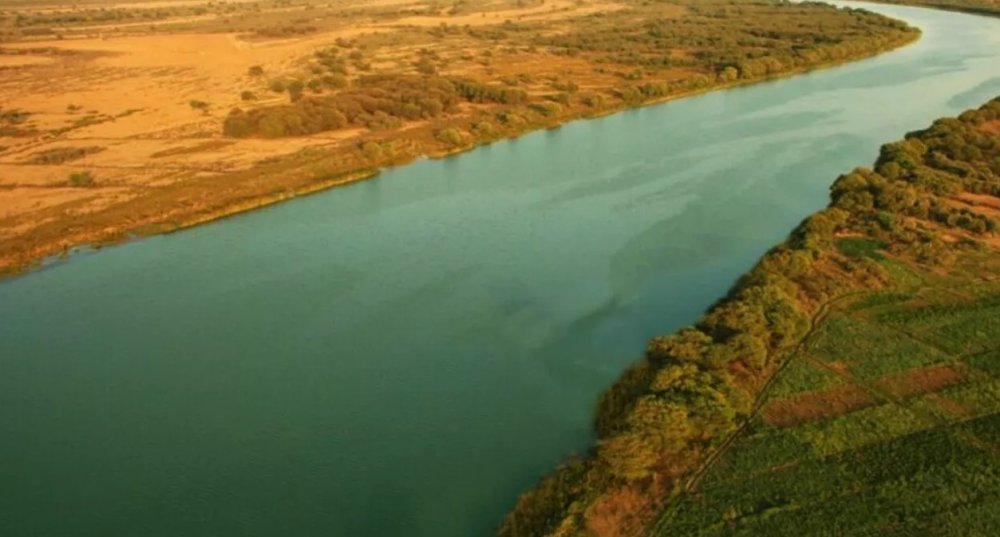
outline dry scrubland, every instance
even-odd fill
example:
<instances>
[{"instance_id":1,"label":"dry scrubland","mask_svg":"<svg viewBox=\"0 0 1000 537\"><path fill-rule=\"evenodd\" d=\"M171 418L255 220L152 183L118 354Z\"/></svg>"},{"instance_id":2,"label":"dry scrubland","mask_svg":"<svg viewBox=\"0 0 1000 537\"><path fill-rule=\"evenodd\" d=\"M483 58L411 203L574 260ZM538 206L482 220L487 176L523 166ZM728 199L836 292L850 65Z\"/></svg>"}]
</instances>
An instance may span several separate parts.
<instances>
[{"instance_id":1,"label":"dry scrubland","mask_svg":"<svg viewBox=\"0 0 1000 537\"><path fill-rule=\"evenodd\" d=\"M589 535L595 537L702 535L706 536L993 536L1000 527L1000 250L1000 103L999 99L884 146L873 168L857 168L831 185L831 206L805 220L785 242L774 248L694 325L650 342L645 358L633 366L600 398L595 422L598 444L587 458L568 462L522 496L498 533L504 537Z\"/></svg>"},{"instance_id":2,"label":"dry scrubland","mask_svg":"<svg viewBox=\"0 0 1000 537\"><path fill-rule=\"evenodd\" d=\"M442 2L432 0L250 1L211 3L177 0L108 4L4 1L0 7L0 271L14 271L76 245L110 243L130 236L171 230L374 174L380 168L427 155L441 155L570 120L713 88L757 80L876 53L915 40L918 32L882 17L823 6L720 0L490 0Z\"/></svg>"}]
</instances>

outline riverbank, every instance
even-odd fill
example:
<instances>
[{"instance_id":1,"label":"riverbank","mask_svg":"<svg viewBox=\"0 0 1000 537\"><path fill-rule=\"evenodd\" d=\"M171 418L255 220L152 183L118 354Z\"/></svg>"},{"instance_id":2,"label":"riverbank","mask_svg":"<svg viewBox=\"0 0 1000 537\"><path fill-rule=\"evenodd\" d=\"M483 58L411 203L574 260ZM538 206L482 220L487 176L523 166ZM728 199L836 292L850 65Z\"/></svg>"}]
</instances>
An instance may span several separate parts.
<instances>
[{"instance_id":1,"label":"riverbank","mask_svg":"<svg viewBox=\"0 0 1000 537\"><path fill-rule=\"evenodd\" d=\"M167 146L152 153L149 170L104 164L102 158L122 158L118 153L134 144L130 142L113 151L83 149L84 158L50 168L57 176L18 181L17 174L39 174L46 167L16 161L45 145L4 152L12 182L0 194L14 197L13 206L22 210L0 219L7 231L0 239L0 271L8 275L20 273L50 256L66 253L79 246L112 244L131 238L182 229L328 188L369 178L379 169L407 164L423 157L442 158L498 141L576 121L703 93L779 78L864 58L909 44L920 37L917 31L886 27L887 35L837 50L835 59L823 56L835 49L823 49L802 58L803 65L788 64L773 72L733 71L707 77L698 72L665 71L666 83L653 83L652 73L643 74L620 89L570 89L594 83L592 73L578 80L568 75L556 84L572 91L555 94L547 85L527 84L529 99L542 101L521 106L470 102L449 115L391 129L366 132L320 133L312 136L272 140L237 140L222 138L185 147ZM231 154L243 162L236 171L179 171L191 166L190 159L209 163L215 158L224 169ZM85 171L94 183L79 188L63 184L66 169ZM273 155L246 167L247 154L270 147L296 150L291 153ZM809 8L821 10L826 17L841 17L832 8ZM158 185L150 189L141 183L150 174ZM162 158L181 160L160 169ZM782 21L778 20L762 24L778 29ZM621 81L623 75L607 75L607 81ZM170 174L170 178L157 178L160 173ZM550 99L567 99L562 103Z\"/></svg>"},{"instance_id":2,"label":"riverbank","mask_svg":"<svg viewBox=\"0 0 1000 537\"><path fill-rule=\"evenodd\" d=\"M872 169L858 168L833 183L830 207L804 220L783 243L774 248L694 325L650 342L644 359L630 368L601 398L595 420L596 448L585 458L566 463L523 495L498 532L503 537L589 534L598 536L667 535L736 525L765 528L780 522L800 534L804 518L812 518L817 536L833 527L855 528L861 521L820 509L820 520L796 503L769 497L746 504L730 497L732 483L719 485L717 506L690 499L704 477L727 453L735 440L761 428L761 420L778 429L843 416L843 422L798 439L786 436L781 455L802 441L820 456L844 453L871 443L891 443L902 434L954 425L955 420L941 418L941 411L983 417L980 433L995 438L1000 397L975 398L976 390L993 390L996 358L967 366L951 380L929 388L920 367L992 353L1000 259L1000 182L1000 97L987 104L885 146ZM898 311L871 318L858 313L870 332L889 329L889 315L922 323L918 340L941 356L922 363L912 349L886 348L885 336L866 336L830 325L831 312L844 316L847 302L868 307L894 304ZM971 387L964 403L944 402L930 418L906 417L909 396L926 395L967 381L985 384ZM831 386L814 380L819 373L783 373L795 355L801 360L825 358L824 368L847 378L857 395L823 390ZM748 462L733 462L741 471L771 473L784 460L766 449ZM791 478L810 501L824 493L824 476L803 472ZM890 524L911 507L905 503L865 513L865 524ZM918 297L930 288L913 282L936 282L937 287L978 291L934 299L930 307ZM873 424L849 412L877 405L877 401L898 407ZM963 330L953 333L955 318L935 320L932 314L964 315ZM770 390L777 378L792 383L775 397ZM899 502L916 502L917 491L899 494ZM908 525L933 524L934 516L906 521ZM722 469L712 478L726 482L729 470ZM744 499L759 492L753 486L741 492ZM782 399L792 393L817 400ZM790 481L781 494L793 494ZM883 426L892 434L871 432Z\"/></svg>"}]
</instances>

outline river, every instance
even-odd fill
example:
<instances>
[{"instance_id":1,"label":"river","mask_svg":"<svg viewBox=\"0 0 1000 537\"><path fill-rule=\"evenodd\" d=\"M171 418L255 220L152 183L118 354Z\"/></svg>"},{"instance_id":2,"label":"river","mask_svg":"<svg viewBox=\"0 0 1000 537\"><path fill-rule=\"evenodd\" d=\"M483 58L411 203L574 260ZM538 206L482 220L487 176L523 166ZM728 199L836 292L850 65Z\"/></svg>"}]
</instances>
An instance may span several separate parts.
<instances>
[{"instance_id":1,"label":"river","mask_svg":"<svg viewBox=\"0 0 1000 537\"><path fill-rule=\"evenodd\" d=\"M13 537L222 536L468 537L488 535L521 490L571 452L587 449L594 399L642 350L647 339L690 323L766 250L808 214L827 204L827 188L839 174L872 162L880 144L1000 94L1000 20L904 7L871 6L923 28L925 37L915 45L866 61L773 82L716 92L524 136L441 161L421 161L370 180L178 233L82 254L0 284L0 534Z\"/></svg>"}]
</instances>

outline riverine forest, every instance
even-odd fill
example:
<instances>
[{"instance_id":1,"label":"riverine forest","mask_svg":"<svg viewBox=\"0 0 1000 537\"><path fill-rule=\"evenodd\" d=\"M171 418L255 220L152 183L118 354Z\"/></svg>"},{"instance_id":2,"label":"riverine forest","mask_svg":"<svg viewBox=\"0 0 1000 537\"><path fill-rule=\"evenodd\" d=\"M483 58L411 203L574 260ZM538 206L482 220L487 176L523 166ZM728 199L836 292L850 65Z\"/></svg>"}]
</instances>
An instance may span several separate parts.
<instances>
[{"instance_id":1,"label":"riverine forest","mask_svg":"<svg viewBox=\"0 0 1000 537\"><path fill-rule=\"evenodd\" d=\"M1000 534L1000 7L996 0L787 1L783 0L81 0L0 0L0 432L0 536L348 536L375 537L994 536Z\"/></svg>"}]
</instances>

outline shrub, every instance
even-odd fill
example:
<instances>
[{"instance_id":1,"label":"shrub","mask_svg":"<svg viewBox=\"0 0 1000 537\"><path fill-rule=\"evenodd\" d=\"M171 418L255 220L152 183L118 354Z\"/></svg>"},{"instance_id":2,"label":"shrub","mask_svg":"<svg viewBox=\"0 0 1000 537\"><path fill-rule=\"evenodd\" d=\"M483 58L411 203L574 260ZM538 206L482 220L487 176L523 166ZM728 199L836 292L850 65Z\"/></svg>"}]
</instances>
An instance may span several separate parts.
<instances>
[{"instance_id":1,"label":"shrub","mask_svg":"<svg viewBox=\"0 0 1000 537\"><path fill-rule=\"evenodd\" d=\"M440 141L453 146L460 146L464 141L464 137L459 129L453 128L446 128L436 133L435 138Z\"/></svg>"},{"instance_id":2,"label":"shrub","mask_svg":"<svg viewBox=\"0 0 1000 537\"><path fill-rule=\"evenodd\" d=\"M496 136L496 128L491 122L487 121L482 121L477 123L473 126L473 130L476 135L481 138L491 138Z\"/></svg>"},{"instance_id":3,"label":"shrub","mask_svg":"<svg viewBox=\"0 0 1000 537\"><path fill-rule=\"evenodd\" d=\"M302 96L305 86L303 82L299 80L295 80L288 85L287 88L290 100L293 102L298 101Z\"/></svg>"},{"instance_id":4,"label":"shrub","mask_svg":"<svg viewBox=\"0 0 1000 537\"><path fill-rule=\"evenodd\" d=\"M359 149L364 157L369 160L375 160L383 156L384 152L384 149L382 145L374 141L366 141L359 145Z\"/></svg>"},{"instance_id":5,"label":"shrub","mask_svg":"<svg viewBox=\"0 0 1000 537\"><path fill-rule=\"evenodd\" d=\"M73 172L69 175L68 182L69 186L76 187L91 187L96 185L96 181L90 171L82 171L78 172Z\"/></svg>"},{"instance_id":6,"label":"shrub","mask_svg":"<svg viewBox=\"0 0 1000 537\"><path fill-rule=\"evenodd\" d=\"M100 152L105 148L98 146L89 146L87 147L56 147L40 151L34 154L26 161L33 164L55 165L74 160L80 159L88 155Z\"/></svg>"},{"instance_id":7,"label":"shrub","mask_svg":"<svg viewBox=\"0 0 1000 537\"><path fill-rule=\"evenodd\" d=\"M423 74L428 75L433 75L437 73L437 67L429 58L425 57L421 57L419 61L415 65L417 71Z\"/></svg>"},{"instance_id":8,"label":"shrub","mask_svg":"<svg viewBox=\"0 0 1000 537\"><path fill-rule=\"evenodd\" d=\"M241 99L244 101L250 101L255 100L257 99L256 95L252 92L248 90L244 90L241 94Z\"/></svg>"},{"instance_id":9,"label":"shrub","mask_svg":"<svg viewBox=\"0 0 1000 537\"><path fill-rule=\"evenodd\" d=\"M253 65L248 70L248 75L251 76L256 77L263 76L264 72L263 68L259 65Z\"/></svg>"},{"instance_id":10,"label":"shrub","mask_svg":"<svg viewBox=\"0 0 1000 537\"><path fill-rule=\"evenodd\" d=\"M286 89L285 83L279 80L275 80L270 83L270 88L272 92L279 93L283 93Z\"/></svg>"},{"instance_id":11,"label":"shrub","mask_svg":"<svg viewBox=\"0 0 1000 537\"><path fill-rule=\"evenodd\" d=\"M208 114L209 103L199 100L192 100L188 102L192 109L199 110L204 114Z\"/></svg>"},{"instance_id":12,"label":"shrub","mask_svg":"<svg viewBox=\"0 0 1000 537\"><path fill-rule=\"evenodd\" d=\"M346 77L342 75L338 74L333 74L329 75L322 76L322 83L328 87L336 89L341 89L347 87L348 81Z\"/></svg>"}]
</instances>

